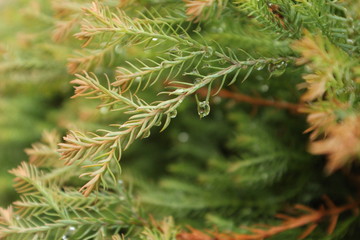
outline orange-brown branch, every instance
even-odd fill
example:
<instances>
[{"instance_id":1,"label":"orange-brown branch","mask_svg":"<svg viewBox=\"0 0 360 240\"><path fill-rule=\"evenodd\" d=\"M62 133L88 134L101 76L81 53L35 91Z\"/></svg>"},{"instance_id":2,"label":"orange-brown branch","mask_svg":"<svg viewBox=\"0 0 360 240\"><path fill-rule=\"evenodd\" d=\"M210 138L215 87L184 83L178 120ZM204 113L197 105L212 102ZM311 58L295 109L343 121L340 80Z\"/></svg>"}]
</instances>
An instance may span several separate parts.
<instances>
[{"instance_id":1,"label":"orange-brown branch","mask_svg":"<svg viewBox=\"0 0 360 240\"><path fill-rule=\"evenodd\" d=\"M264 228L248 228L253 233L247 234L219 233L217 232L208 232L209 234L202 233L198 230L190 228L191 232L187 233L186 232L178 234L177 240L197 240L200 236L204 237L209 235L208 239L221 240L262 240L278 234L285 231L305 226L308 226L304 232L297 239L303 239L307 237L317 226L319 222L325 218L330 218L327 234L331 234L334 230L337 222L338 217L342 212L353 209L357 209L359 205L359 202L352 202L343 206L339 207L335 206L329 198L325 197L324 196L327 209L323 207L317 210L313 209L300 205L295 206L296 209L304 210L308 212L307 214L297 217L293 217L282 214L278 216L284 220L281 225Z\"/></svg>"},{"instance_id":2,"label":"orange-brown branch","mask_svg":"<svg viewBox=\"0 0 360 240\"><path fill-rule=\"evenodd\" d=\"M302 106L299 104L295 104L282 101L277 101L260 98L252 97L244 94L238 93L236 93L223 89L217 95L223 98L233 99L239 102L243 102L248 103L253 105L264 106L270 106L282 109L286 109L289 110L293 112L299 113L299 110ZM206 96L208 91L206 88L198 89L198 93L201 95ZM216 90L212 90L211 94L213 94L217 91Z\"/></svg>"}]
</instances>

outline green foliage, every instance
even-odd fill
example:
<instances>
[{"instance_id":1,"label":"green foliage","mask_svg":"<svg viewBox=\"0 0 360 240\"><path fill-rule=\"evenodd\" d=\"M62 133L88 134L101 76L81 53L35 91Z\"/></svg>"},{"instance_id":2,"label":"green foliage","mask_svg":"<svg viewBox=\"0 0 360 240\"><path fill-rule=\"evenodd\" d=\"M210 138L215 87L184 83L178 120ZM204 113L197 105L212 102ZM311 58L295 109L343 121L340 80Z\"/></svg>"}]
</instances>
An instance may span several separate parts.
<instances>
[{"instance_id":1,"label":"green foliage","mask_svg":"<svg viewBox=\"0 0 360 240\"><path fill-rule=\"evenodd\" d=\"M359 83L360 12L356 1L308 0L287 1L283 0L189 0L183 1L128 0L116 1L108 0L89 2L80 0L52 1L4 1L0 19L13 19L12 27L0 23L0 31L5 33L0 40L0 110L6 114L0 116L0 161L20 163L25 157L17 149L27 147L28 160L9 172L15 176L15 189L19 198L6 209L0 209L0 239L143 239L158 240L233 239L294 239L300 236L307 239L355 239L359 233L359 217L347 210L357 211L359 199L345 200L357 197L358 171L360 144ZM290 213L290 223L276 219L276 213ZM54 129L58 131L44 132L42 142L28 145L40 136L41 129ZM14 16L20 5L24 7L24 16ZM74 85L75 93L73 97L69 87L68 80ZM267 224L260 230L251 226L259 223ZM324 167L329 175L322 174Z\"/></svg>"}]
</instances>

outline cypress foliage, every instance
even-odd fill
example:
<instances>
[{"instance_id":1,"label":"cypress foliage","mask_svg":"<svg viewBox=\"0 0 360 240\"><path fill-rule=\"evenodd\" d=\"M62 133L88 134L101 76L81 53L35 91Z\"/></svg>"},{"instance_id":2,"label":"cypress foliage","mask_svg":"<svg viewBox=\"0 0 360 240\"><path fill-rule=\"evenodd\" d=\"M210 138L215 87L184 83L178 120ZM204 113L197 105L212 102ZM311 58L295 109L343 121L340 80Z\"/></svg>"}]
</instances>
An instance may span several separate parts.
<instances>
[{"instance_id":1,"label":"cypress foliage","mask_svg":"<svg viewBox=\"0 0 360 240\"><path fill-rule=\"evenodd\" d=\"M0 1L0 31L4 33L0 43L1 107L5 114L0 116L1 144L15 151L40 136L40 130L44 129L42 140L24 150L29 158L10 171L18 197L11 205L0 209L0 239L109 239L190 240L335 239L354 240L360 237L359 225L360 89L360 4L355 0L192 0L176 1L154 0L102 0L90 2L81 0L56 0L46 1ZM22 158L0 151L1 161ZM7 127L12 121L10 114L20 120Z\"/></svg>"}]
</instances>

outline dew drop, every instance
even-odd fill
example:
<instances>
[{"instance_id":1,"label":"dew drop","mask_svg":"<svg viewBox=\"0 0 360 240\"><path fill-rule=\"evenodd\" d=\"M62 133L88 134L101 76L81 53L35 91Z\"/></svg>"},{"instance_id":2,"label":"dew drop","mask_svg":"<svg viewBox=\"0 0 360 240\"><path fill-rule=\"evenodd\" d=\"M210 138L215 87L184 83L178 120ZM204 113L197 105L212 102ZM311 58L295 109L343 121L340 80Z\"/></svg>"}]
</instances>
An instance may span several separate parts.
<instances>
[{"instance_id":1,"label":"dew drop","mask_svg":"<svg viewBox=\"0 0 360 240\"><path fill-rule=\"evenodd\" d=\"M179 141L183 143L187 142L189 139L189 134L185 132L181 132L180 134L179 132L178 139Z\"/></svg>"},{"instance_id":2,"label":"dew drop","mask_svg":"<svg viewBox=\"0 0 360 240\"><path fill-rule=\"evenodd\" d=\"M214 51L212 47L208 46L207 48L206 46L204 57L207 58L211 57L213 55Z\"/></svg>"},{"instance_id":3,"label":"dew drop","mask_svg":"<svg viewBox=\"0 0 360 240\"><path fill-rule=\"evenodd\" d=\"M77 229L73 226L70 226L69 229L69 231L73 232Z\"/></svg>"},{"instance_id":4,"label":"dew drop","mask_svg":"<svg viewBox=\"0 0 360 240\"><path fill-rule=\"evenodd\" d=\"M177 53L181 52L179 48L178 47L174 47L170 49L169 52L171 54L179 54Z\"/></svg>"},{"instance_id":5,"label":"dew drop","mask_svg":"<svg viewBox=\"0 0 360 240\"><path fill-rule=\"evenodd\" d=\"M137 77L133 80L138 83L139 82L140 82L142 78L138 76L139 77Z\"/></svg>"},{"instance_id":6,"label":"dew drop","mask_svg":"<svg viewBox=\"0 0 360 240\"><path fill-rule=\"evenodd\" d=\"M223 59L223 58L218 62L222 65L223 65L227 63L226 59Z\"/></svg>"},{"instance_id":7,"label":"dew drop","mask_svg":"<svg viewBox=\"0 0 360 240\"><path fill-rule=\"evenodd\" d=\"M264 79L264 77L260 75L258 75L254 78L259 81L263 81Z\"/></svg>"},{"instance_id":8,"label":"dew drop","mask_svg":"<svg viewBox=\"0 0 360 240\"><path fill-rule=\"evenodd\" d=\"M150 130L146 131L143 133L143 138L148 138L150 135Z\"/></svg>"},{"instance_id":9,"label":"dew drop","mask_svg":"<svg viewBox=\"0 0 360 240\"><path fill-rule=\"evenodd\" d=\"M196 69L193 69L192 73L191 71L190 74L195 75L199 75L199 73L198 69L194 68Z\"/></svg>"},{"instance_id":10,"label":"dew drop","mask_svg":"<svg viewBox=\"0 0 360 240\"><path fill-rule=\"evenodd\" d=\"M270 73L276 70L276 64L272 64L272 63L268 65L268 70Z\"/></svg>"},{"instance_id":11,"label":"dew drop","mask_svg":"<svg viewBox=\"0 0 360 240\"><path fill-rule=\"evenodd\" d=\"M122 55L120 54L124 54L124 49L121 45L117 45L115 48L115 51L116 53Z\"/></svg>"},{"instance_id":12,"label":"dew drop","mask_svg":"<svg viewBox=\"0 0 360 240\"><path fill-rule=\"evenodd\" d=\"M161 126L162 123L161 120L158 120L157 123L156 121L154 125L157 126Z\"/></svg>"},{"instance_id":13,"label":"dew drop","mask_svg":"<svg viewBox=\"0 0 360 240\"><path fill-rule=\"evenodd\" d=\"M210 106L208 101L201 101L203 102L198 102L198 113L201 119L202 118L206 116L210 113Z\"/></svg>"},{"instance_id":14,"label":"dew drop","mask_svg":"<svg viewBox=\"0 0 360 240\"><path fill-rule=\"evenodd\" d=\"M354 45L354 40L351 39L347 39L347 43L351 45Z\"/></svg>"},{"instance_id":15,"label":"dew drop","mask_svg":"<svg viewBox=\"0 0 360 240\"><path fill-rule=\"evenodd\" d=\"M281 61L280 64L277 65L277 69L285 69L287 67L287 63L285 61Z\"/></svg>"},{"instance_id":16,"label":"dew drop","mask_svg":"<svg viewBox=\"0 0 360 240\"><path fill-rule=\"evenodd\" d=\"M182 88L178 88L180 89L175 89L177 90L173 91L173 94L178 95L179 95L183 94L186 90Z\"/></svg>"},{"instance_id":17,"label":"dew drop","mask_svg":"<svg viewBox=\"0 0 360 240\"><path fill-rule=\"evenodd\" d=\"M152 41L157 41L159 39L157 38L152 38Z\"/></svg>"},{"instance_id":18,"label":"dew drop","mask_svg":"<svg viewBox=\"0 0 360 240\"><path fill-rule=\"evenodd\" d=\"M196 85L202 82L202 79L200 78L196 78L194 82L195 86Z\"/></svg>"},{"instance_id":19,"label":"dew drop","mask_svg":"<svg viewBox=\"0 0 360 240\"><path fill-rule=\"evenodd\" d=\"M222 98L218 96L216 96L213 98L213 102L216 104L220 104L222 100Z\"/></svg>"},{"instance_id":20,"label":"dew drop","mask_svg":"<svg viewBox=\"0 0 360 240\"><path fill-rule=\"evenodd\" d=\"M177 115L177 110L174 110L170 112L169 115L170 118L175 118Z\"/></svg>"},{"instance_id":21,"label":"dew drop","mask_svg":"<svg viewBox=\"0 0 360 240\"><path fill-rule=\"evenodd\" d=\"M99 111L100 111L100 113L104 115L108 113L109 111L108 107L104 107L106 106L102 107L101 107Z\"/></svg>"},{"instance_id":22,"label":"dew drop","mask_svg":"<svg viewBox=\"0 0 360 240\"><path fill-rule=\"evenodd\" d=\"M267 92L269 90L269 86L265 84L260 86L260 90L263 92Z\"/></svg>"},{"instance_id":23,"label":"dew drop","mask_svg":"<svg viewBox=\"0 0 360 240\"><path fill-rule=\"evenodd\" d=\"M66 232L62 237L61 239L64 240L66 240L73 235L74 235L75 231L76 231L76 227L72 226L69 226L66 230Z\"/></svg>"},{"instance_id":24,"label":"dew drop","mask_svg":"<svg viewBox=\"0 0 360 240\"><path fill-rule=\"evenodd\" d=\"M272 63L268 65L268 70L272 75L273 76L278 76L282 75L285 71L287 66L287 63L284 61L283 61L276 63Z\"/></svg>"},{"instance_id":25,"label":"dew drop","mask_svg":"<svg viewBox=\"0 0 360 240\"><path fill-rule=\"evenodd\" d=\"M263 68L264 70L265 64L263 63L260 63L256 64L256 70L261 71Z\"/></svg>"}]
</instances>

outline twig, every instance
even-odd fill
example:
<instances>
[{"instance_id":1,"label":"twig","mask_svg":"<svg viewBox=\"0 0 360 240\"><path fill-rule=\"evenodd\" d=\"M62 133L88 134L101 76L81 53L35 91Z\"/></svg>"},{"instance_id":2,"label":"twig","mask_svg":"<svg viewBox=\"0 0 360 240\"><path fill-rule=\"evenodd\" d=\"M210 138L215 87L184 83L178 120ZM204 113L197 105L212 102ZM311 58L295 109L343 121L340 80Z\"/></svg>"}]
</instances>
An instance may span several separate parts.
<instances>
[{"instance_id":1,"label":"twig","mask_svg":"<svg viewBox=\"0 0 360 240\"><path fill-rule=\"evenodd\" d=\"M299 109L303 106L299 104L290 103L282 101L277 101L260 98L258 98L252 97L244 94L238 93L236 93L223 89L218 93L218 97L219 96L223 98L233 99L239 102L243 102L248 103L253 105L270 106L282 109L286 109L292 111L290 112L300 113ZM203 96L206 96L208 91L206 88L198 89L198 93ZM216 90L212 90L211 94L213 94L217 91Z\"/></svg>"},{"instance_id":2,"label":"twig","mask_svg":"<svg viewBox=\"0 0 360 240\"><path fill-rule=\"evenodd\" d=\"M292 229L298 228L304 226L308 226L302 234L297 239L303 239L307 237L317 226L319 222L325 218L329 218L329 224L327 233L330 234L334 231L336 226L337 220L340 214L348 210L355 209L359 208L359 202L352 201L345 205L338 207L326 196L324 196L325 204L327 208L323 206L316 210L302 205L297 205L293 208L304 211L308 213L298 217L294 217L281 214L278 215L279 218L285 219L281 225L263 228L248 228L253 233L247 234L221 233L215 232L207 232L214 237L210 239L223 240L262 240L273 236L285 231ZM197 240L199 235L199 230L188 228L192 231L189 233L179 233L177 240Z\"/></svg>"}]
</instances>

